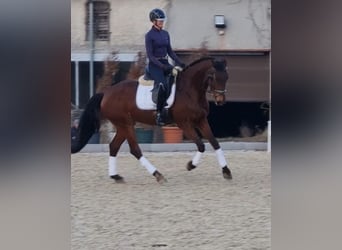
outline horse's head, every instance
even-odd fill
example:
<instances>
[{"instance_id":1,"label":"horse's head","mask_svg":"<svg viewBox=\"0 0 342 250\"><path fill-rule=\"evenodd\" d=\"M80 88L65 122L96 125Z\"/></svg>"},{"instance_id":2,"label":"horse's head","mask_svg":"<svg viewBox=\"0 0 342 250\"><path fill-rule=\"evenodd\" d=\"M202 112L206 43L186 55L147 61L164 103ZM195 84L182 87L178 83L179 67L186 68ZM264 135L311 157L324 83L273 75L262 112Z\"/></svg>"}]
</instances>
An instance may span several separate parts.
<instances>
[{"instance_id":1,"label":"horse's head","mask_svg":"<svg viewBox=\"0 0 342 250\"><path fill-rule=\"evenodd\" d=\"M228 80L229 76L228 75L226 61L224 60L212 60L212 62L213 66L207 71L207 75L206 80L207 78L209 88L208 92L212 94L216 105L223 105L225 101L226 84Z\"/></svg>"}]
</instances>

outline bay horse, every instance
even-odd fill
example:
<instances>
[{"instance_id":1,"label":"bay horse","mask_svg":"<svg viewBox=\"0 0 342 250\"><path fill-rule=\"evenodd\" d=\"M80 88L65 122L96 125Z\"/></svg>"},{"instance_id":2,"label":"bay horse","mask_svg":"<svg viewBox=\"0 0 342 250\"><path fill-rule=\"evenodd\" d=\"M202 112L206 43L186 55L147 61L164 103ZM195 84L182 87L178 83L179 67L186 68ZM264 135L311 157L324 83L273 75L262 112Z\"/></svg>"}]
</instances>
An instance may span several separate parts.
<instances>
[{"instance_id":1,"label":"bay horse","mask_svg":"<svg viewBox=\"0 0 342 250\"><path fill-rule=\"evenodd\" d=\"M193 62L183 69L178 75L176 83L176 91L174 104L170 108L168 113L174 122L183 130L185 137L192 140L196 145L198 150L192 160L188 162L186 167L188 171L196 168L205 149L205 145L198 133L199 132L203 138L207 139L215 151L217 159L223 175L224 179L232 179L232 175L219 144L212 132L207 119L209 111L209 105L206 96L207 91L212 92L216 105L222 105L225 101L226 83L228 79L227 65L225 60L217 60L211 57L204 57ZM123 142L127 140L130 148L130 152L147 170L150 174L154 176L159 183L164 183L166 179L143 155L136 138L134 126L136 121L152 125L156 125L155 120L156 110L142 110L137 107L135 100L138 83L136 80L124 80L107 88L91 97L86 106L81 116L76 139L71 146L71 153L77 153L86 145L93 133L99 129L101 119L108 119L116 128L116 132L115 136L109 145L110 149L109 164L109 176L117 182L124 182L123 177L118 174L116 160L117 154Z\"/></svg>"}]
</instances>

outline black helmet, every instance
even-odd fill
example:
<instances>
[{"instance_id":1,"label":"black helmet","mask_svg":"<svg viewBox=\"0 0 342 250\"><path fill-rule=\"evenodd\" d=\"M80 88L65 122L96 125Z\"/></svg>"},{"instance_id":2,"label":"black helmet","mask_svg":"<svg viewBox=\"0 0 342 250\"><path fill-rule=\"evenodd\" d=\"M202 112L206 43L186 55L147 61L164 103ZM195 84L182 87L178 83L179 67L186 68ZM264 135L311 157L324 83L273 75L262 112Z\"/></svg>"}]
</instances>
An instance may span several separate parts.
<instances>
[{"instance_id":1,"label":"black helmet","mask_svg":"<svg viewBox=\"0 0 342 250\"><path fill-rule=\"evenodd\" d=\"M156 20L165 20L166 16L164 12L160 9L156 8L157 9L154 9L150 12L149 17L150 17L150 21L152 22Z\"/></svg>"}]
</instances>

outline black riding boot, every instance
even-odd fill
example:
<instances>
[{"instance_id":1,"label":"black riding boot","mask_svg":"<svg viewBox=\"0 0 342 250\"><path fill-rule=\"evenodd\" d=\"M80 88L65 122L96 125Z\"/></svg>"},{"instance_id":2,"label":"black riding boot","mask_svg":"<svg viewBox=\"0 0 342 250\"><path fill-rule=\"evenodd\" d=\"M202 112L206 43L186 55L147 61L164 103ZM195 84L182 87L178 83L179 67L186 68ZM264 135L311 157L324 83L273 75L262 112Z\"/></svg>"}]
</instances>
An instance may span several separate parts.
<instances>
[{"instance_id":1,"label":"black riding boot","mask_svg":"<svg viewBox=\"0 0 342 250\"><path fill-rule=\"evenodd\" d=\"M165 123L162 116L162 111L157 111L156 118L156 124L159 126L164 126L165 124Z\"/></svg>"},{"instance_id":2,"label":"black riding boot","mask_svg":"<svg viewBox=\"0 0 342 250\"><path fill-rule=\"evenodd\" d=\"M161 84L160 84L158 93L157 104L157 105L156 124L159 126L163 126L165 125L166 113L167 113L165 108L164 108L166 105L166 91L163 85Z\"/></svg>"}]
</instances>

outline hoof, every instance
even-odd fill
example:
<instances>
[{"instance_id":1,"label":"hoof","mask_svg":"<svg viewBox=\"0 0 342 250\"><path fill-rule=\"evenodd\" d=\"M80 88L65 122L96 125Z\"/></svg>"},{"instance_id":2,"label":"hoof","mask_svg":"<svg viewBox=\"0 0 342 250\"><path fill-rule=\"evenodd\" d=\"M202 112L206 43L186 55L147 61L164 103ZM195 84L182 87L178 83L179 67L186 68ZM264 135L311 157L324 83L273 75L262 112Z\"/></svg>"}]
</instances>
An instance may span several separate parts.
<instances>
[{"instance_id":1,"label":"hoof","mask_svg":"<svg viewBox=\"0 0 342 250\"><path fill-rule=\"evenodd\" d=\"M196 166L192 164L192 161L189 161L186 167L187 170L190 171L191 171L191 170L196 168Z\"/></svg>"},{"instance_id":2,"label":"hoof","mask_svg":"<svg viewBox=\"0 0 342 250\"><path fill-rule=\"evenodd\" d=\"M222 172L223 176L225 179L230 179L228 180L232 179L232 175L231 172L227 166L226 166L222 168Z\"/></svg>"},{"instance_id":3,"label":"hoof","mask_svg":"<svg viewBox=\"0 0 342 250\"><path fill-rule=\"evenodd\" d=\"M167 179L165 178L164 177L162 174L157 171L156 170L153 174L153 177L154 175L158 183L162 184L167 182Z\"/></svg>"},{"instance_id":4,"label":"hoof","mask_svg":"<svg viewBox=\"0 0 342 250\"><path fill-rule=\"evenodd\" d=\"M125 183L125 182L124 178L119 175L112 175L114 176L110 176L110 178L114 179L116 183Z\"/></svg>"}]
</instances>

